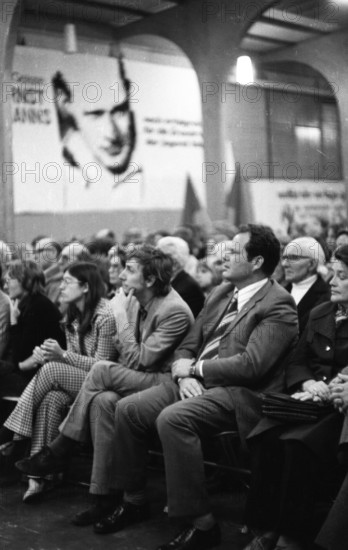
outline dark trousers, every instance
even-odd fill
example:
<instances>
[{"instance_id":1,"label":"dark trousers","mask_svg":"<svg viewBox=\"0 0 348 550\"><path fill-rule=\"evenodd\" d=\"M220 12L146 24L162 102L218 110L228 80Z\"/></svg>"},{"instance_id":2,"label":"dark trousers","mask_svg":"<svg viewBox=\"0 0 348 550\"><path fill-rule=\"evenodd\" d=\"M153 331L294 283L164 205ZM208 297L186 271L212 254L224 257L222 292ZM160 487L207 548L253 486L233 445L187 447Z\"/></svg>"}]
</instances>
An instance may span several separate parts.
<instances>
[{"instance_id":1,"label":"dark trousers","mask_svg":"<svg viewBox=\"0 0 348 550\"><path fill-rule=\"evenodd\" d=\"M146 468L149 437L156 423L163 448L165 462L169 515L174 516L200 516L210 511L209 501L206 489L201 439L214 435L226 429L237 429L233 398L228 388L213 388L208 390L201 396L180 401L178 388L174 383L170 382L133 395L119 401L116 408L116 439L118 443L115 453L116 472L114 488L134 491L144 488L146 481Z\"/></svg>"}]
</instances>

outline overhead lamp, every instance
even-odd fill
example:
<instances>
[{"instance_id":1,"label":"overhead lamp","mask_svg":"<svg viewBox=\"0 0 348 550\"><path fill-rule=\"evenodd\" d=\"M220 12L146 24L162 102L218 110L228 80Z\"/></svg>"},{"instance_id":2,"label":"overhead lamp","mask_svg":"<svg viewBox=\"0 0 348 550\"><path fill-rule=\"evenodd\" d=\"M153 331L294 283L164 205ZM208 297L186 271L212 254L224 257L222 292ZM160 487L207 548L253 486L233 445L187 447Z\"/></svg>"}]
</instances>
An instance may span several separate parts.
<instances>
[{"instance_id":1,"label":"overhead lamp","mask_svg":"<svg viewBox=\"0 0 348 550\"><path fill-rule=\"evenodd\" d=\"M74 24L65 24L64 27L64 49L67 54L77 53L77 42L76 29Z\"/></svg>"},{"instance_id":2,"label":"overhead lamp","mask_svg":"<svg viewBox=\"0 0 348 550\"><path fill-rule=\"evenodd\" d=\"M252 62L250 56L239 56L237 60L236 69L236 80L238 84L244 85L249 84L254 82L254 70Z\"/></svg>"}]
</instances>

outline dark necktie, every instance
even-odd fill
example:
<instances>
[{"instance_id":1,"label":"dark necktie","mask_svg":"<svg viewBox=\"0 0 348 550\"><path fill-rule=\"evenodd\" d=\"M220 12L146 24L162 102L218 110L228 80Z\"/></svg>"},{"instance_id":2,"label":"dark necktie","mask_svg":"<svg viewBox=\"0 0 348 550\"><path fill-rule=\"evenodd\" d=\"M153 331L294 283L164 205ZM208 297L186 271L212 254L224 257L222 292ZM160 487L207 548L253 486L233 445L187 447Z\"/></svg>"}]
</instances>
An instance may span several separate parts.
<instances>
[{"instance_id":1,"label":"dark necktie","mask_svg":"<svg viewBox=\"0 0 348 550\"><path fill-rule=\"evenodd\" d=\"M140 306L137 317L136 330L135 332L136 340L139 343L141 339L141 336L143 328L144 320L146 319L147 313L146 309L142 306Z\"/></svg>"},{"instance_id":2,"label":"dark necktie","mask_svg":"<svg viewBox=\"0 0 348 550\"><path fill-rule=\"evenodd\" d=\"M211 335L208 339L203 350L197 360L214 359L218 357L218 350L222 336L223 336L227 328L236 316L238 312L238 291L235 291L231 301L226 309L224 314L219 324Z\"/></svg>"}]
</instances>

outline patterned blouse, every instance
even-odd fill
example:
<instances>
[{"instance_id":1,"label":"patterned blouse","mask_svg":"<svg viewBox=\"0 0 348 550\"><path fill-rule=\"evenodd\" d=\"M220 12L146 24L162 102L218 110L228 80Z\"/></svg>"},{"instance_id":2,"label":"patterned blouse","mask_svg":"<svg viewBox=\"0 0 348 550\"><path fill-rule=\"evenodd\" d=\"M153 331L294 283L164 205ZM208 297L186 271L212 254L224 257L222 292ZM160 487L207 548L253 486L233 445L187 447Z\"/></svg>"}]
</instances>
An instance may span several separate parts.
<instances>
[{"instance_id":1,"label":"patterned blouse","mask_svg":"<svg viewBox=\"0 0 348 550\"><path fill-rule=\"evenodd\" d=\"M75 318L69 331L65 330L67 342L67 353L66 351L64 362L80 369L87 371L99 360L115 360L117 356L117 352L114 341L116 334L116 322L109 301L102 297L96 307L91 323L91 330L84 335L84 345L87 355L82 355L79 343L78 326L78 322Z\"/></svg>"}]
</instances>

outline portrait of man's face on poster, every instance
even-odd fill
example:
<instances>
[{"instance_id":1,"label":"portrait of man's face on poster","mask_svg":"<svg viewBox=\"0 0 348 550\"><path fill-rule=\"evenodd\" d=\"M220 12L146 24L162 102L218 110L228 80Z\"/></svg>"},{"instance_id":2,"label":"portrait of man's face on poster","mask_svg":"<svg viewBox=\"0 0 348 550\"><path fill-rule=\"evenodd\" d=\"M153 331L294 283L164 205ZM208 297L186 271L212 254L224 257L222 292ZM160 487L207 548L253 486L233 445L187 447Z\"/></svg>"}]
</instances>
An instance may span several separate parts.
<instances>
[{"instance_id":1,"label":"portrait of man's face on poster","mask_svg":"<svg viewBox=\"0 0 348 550\"><path fill-rule=\"evenodd\" d=\"M115 59L115 74L106 73L102 67L95 67L88 77L74 78L73 82L61 71L57 71L52 78L52 82L55 94L59 127L63 148L63 155L70 165L77 167L81 167L89 162L95 162L115 176L120 176L127 172L135 145L136 137L134 115L130 108L130 83L126 76L122 59Z\"/></svg>"}]
</instances>

